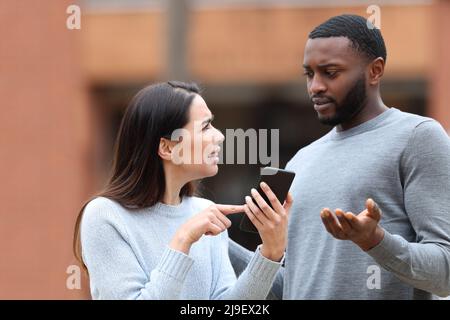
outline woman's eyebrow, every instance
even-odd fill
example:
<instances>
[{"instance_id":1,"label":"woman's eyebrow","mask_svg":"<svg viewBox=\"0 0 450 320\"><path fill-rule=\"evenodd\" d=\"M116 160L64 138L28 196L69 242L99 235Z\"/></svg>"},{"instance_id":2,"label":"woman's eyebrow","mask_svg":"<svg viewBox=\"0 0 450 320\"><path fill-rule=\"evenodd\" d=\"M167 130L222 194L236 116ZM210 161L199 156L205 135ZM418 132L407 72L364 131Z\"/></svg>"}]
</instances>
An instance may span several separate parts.
<instances>
[{"instance_id":1,"label":"woman's eyebrow","mask_svg":"<svg viewBox=\"0 0 450 320\"><path fill-rule=\"evenodd\" d=\"M212 116L202 122L202 126L203 125L207 124L213 121L214 119L214 115L212 115Z\"/></svg>"}]
</instances>

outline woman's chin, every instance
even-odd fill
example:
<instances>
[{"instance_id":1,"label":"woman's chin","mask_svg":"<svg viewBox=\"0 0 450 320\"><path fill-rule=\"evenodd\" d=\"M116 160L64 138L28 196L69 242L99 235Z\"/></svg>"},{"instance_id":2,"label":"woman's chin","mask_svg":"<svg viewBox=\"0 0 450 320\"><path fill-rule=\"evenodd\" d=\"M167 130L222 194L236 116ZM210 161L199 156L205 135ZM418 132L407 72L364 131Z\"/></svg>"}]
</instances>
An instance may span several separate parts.
<instances>
[{"instance_id":1,"label":"woman's chin","mask_svg":"<svg viewBox=\"0 0 450 320\"><path fill-rule=\"evenodd\" d=\"M212 157L207 159L204 164L205 165L205 169L208 173L208 176L213 176L217 174L218 172L218 165L220 160L219 157Z\"/></svg>"},{"instance_id":2,"label":"woman's chin","mask_svg":"<svg viewBox=\"0 0 450 320\"><path fill-rule=\"evenodd\" d=\"M214 163L212 164L204 164L204 167L202 171L202 178L205 178L215 176L218 172L218 165Z\"/></svg>"},{"instance_id":3,"label":"woman's chin","mask_svg":"<svg viewBox=\"0 0 450 320\"><path fill-rule=\"evenodd\" d=\"M207 173L207 177L215 176L218 172L218 165L216 164L212 164L208 165Z\"/></svg>"},{"instance_id":4,"label":"woman's chin","mask_svg":"<svg viewBox=\"0 0 450 320\"><path fill-rule=\"evenodd\" d=\"M218 173L218 164L214 163L204 163L200 165L196 165L193 167L189 166L182 169L188 172L191 180L198 180L214 176Z\"/></svg>"}]
</instances>

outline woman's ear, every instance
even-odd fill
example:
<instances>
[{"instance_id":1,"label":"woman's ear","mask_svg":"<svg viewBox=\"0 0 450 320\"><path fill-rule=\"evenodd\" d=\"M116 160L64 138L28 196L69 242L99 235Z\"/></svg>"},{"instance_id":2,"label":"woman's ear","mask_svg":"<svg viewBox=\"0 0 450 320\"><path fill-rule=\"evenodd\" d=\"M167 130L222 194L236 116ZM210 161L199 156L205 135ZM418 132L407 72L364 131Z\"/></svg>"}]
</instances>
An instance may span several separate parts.
<instances>
[{"instance_id":1,"label":"woman's ear","mask_svg":"<svg viewBox=\"0 0 450 320\"><path fill-rule=\"evenodd\" d=\"M167 160L170 161L172 157L173 142L165 138L160 138L160 141L158 150L158 154L163 160Z\"/></svg>"}]
</instances>

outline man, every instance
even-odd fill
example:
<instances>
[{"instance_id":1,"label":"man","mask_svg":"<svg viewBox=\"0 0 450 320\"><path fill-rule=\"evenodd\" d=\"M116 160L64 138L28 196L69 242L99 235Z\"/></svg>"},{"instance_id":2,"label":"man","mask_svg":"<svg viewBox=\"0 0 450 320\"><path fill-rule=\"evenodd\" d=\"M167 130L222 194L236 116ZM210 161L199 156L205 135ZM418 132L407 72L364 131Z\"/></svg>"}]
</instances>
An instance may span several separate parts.
<instances>
[{"instance_id":1,"label":"man","mask_svg":"<svg viewBox=\"0 0 450 320\"><path fill-rule=\"evenodd\" d=\"M291 191L294 198L289 225L289 231L284 274L280 274L274 292L283 290L283 299L431 299L433 294L441 296L450 295L450 140L440 124L431 119L403 112L385 105L380 97L380 82L386 62L386 49L380 30L373 28L362 16L342 15L330 19L317 27L310 33L305 48L303 65L310 97L321 123L334 127L329 133L299 151L288 163L286 169L297 172ZM233 261L245 258L245 252L232 242L230 249Z\"/></svg>"}]
</instances>

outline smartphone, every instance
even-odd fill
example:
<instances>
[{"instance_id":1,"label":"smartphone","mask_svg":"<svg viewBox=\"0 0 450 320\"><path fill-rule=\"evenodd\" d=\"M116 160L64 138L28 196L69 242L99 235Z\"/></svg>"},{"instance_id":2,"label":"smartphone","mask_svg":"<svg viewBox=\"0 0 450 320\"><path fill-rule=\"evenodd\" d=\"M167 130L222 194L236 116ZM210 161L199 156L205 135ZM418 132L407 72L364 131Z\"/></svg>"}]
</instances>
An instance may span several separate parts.
<instances>
[{"instance_id":1,"label":"smartphone","mask_svg":"<svg viewBox=\"0 0 450 320\"><path fill-rule=\"evenodd\" d=\"M261 169L261 176L258 185L256 189L269 206L273 207L270 202L262 189L261 190L260 183L265 182L269 186L282 205L287 197L287 195L295 176L294 172L289 171L277 168L269 167L265 167ZM245 232L258 233L256 228L244 212L244 214L240 224L240 229ZM257 205L256 201L254 199L253 202Z\"/></svg>"}]
</instances>

